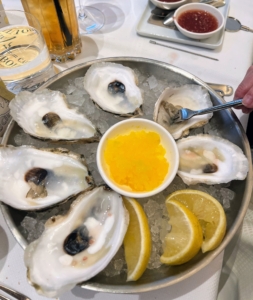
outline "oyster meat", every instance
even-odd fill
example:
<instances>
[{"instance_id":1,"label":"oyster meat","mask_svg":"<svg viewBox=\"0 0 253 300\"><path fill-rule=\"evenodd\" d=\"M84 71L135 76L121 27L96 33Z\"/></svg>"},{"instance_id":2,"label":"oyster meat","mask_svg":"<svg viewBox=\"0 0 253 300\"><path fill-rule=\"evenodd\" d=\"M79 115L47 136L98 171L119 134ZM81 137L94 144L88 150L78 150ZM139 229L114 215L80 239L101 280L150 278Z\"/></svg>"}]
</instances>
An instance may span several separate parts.
<instances>
[{"instance_id":1,"label":"oyster meat","mask_svg":"<svg viewBox=\"0 0 253 300\"><path fill-rule=\"evenodd\" d=\"M134 71L130 68L117 63L101 62L92 65L87 72L84 78L84 87L94 102L98 104L103 110L117 114L124 115L140 113L140 106L142 105L143 101L141 92L137 85L138 81Z\"/></svg>"},{"instance_id":2,"label":"oyster meat","mask_svg":"<svg viewBox=\"0 0 253 300\"><path fill-rule=\"evenodd\" d=\"M212 116L212 113L201 115L195 116L188 120L178 123L174 123L173 118L173 110L175 105L177 109L178 108L188 108L194 110L198 110L210 107L214 106L213 105L209 95L208 91L201 86L192 84L187 84L180 87L174 87L166 88L161 95L155 105L154 115L153 119L162 126L170 132L175 139L179 139L180 137L188 135L191 128L201 127L207 123Z\"/></svg>"},{"instance_id":3,"label":"oyster meat","mask_svg":"<svg viewBox=\"0 0 253 300\"><path fill-rule=\"evenodd\" d=\"M51 206L83 191L93 186L93 181L88 172L83 156L72 152L66 149L59 148L53 149L39 149L29 146L24 146L18 147L9 146L5 147L0 147L0 167L1 171L0 186L0 201L1 201L15 208L23 210L36 210Z\"/></svg>"},{"instance_id":4,"label":"oyster meat","mask_svg":"<svg viewBox=\"0 0 253 300\"><path fill-rule=\"evenodd\" d=\"M72 203L71 207L67 215L53 217L46 222L44 231L39 239L31 243L25 250L25 263L27 267L27 274L29 282L35 287L38 293L48 297L57 297L64 292L73 288L76 284L89 279L104 269L116 253L121 245L126 232L129 220L128 213L123 205L122 197L115 192L101 186L78 196L76 200Z\"/></svg>"},{"instance_id":5,"label":"oyster meat","mask_svg":"<svg viewBox=\"0 0 253 300\"><path fill-rule=\"evenodd\" d=\"M42 139L75 141L78 140L90 141L97 140L97 132L95 127L87 117L77 112L77 109L70 109L67 104L65 95L58 91L53 91L46 89L45 90L32 92L24 91L20 92L9 104L10 109L10 113L13 118L24 131L32 136Z\"/></svg>"},{"instance_id":6,"label":"oyster meat","mask_svg":"<svg viewBox=\"0 0 253 300\"><path fill-rule=\"evenodd\" d=\"M227 183L233 180L243 180L246 178L249 168L249 163L247 158L239 147L227 140L216 136L206 135L197 135L181 139L177 143L180 159L178 174L187 185L193 185L198 183L213 184Z\"/></svg>"}]
</instances>

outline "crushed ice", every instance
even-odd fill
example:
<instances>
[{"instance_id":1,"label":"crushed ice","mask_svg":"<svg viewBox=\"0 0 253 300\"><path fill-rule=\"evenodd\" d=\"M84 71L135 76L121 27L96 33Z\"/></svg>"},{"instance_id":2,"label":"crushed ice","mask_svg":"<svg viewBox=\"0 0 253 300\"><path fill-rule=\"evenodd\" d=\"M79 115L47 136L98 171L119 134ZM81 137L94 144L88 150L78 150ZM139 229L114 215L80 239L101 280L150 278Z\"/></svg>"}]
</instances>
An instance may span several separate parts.
<instances>
[{"instance_id":1,"label":"crushed ice","mask_svg":"<svg viewBox=\"0 0 253 300\"><path fill-rule=\"evenodd\" d=\"M200 184L189 187L183 183L180 177L176 176L173 182L165 190L151 198L141 199L140 202L146 212L152 236L152 248L151 257L148 265L148 269L155 269L161 267L160 256L163 252L163 242L164 238L171 228L168 222L168 215L167 210L164 204L168 195L177 190L188 188L196 189L207 193L218 199L223 206L226 212L230 210L230 202L234 199L235 195L233 191L229 189L229 184L225 185L220 185L208 186L204 184ZM64 85L60 91L66 94L70 107L76 107L80 113L85 114L94 124L102 134L112 125L124 119L123 118L104 111L94 104L87 93L83 88L83 76L74 80L69 79L68 84ZM26 134L20 129L18 133L14 136L14 143L16 146L25 145L32 145L39 148L46 147L63 147L84 155L89 169L97 185L102 184L103 181L98 171L96 163L96 155L97 143L80 144L76 143L74 144L62 143L56 144L35 139ZM72 200L51 208L38 212L28 212L18 228L29 243L38 238L43 232L45 222L52 216L66 213ZM143 93L144 103L142 108L144 118L152 119L155 103L164 89L169 86L177 86L177 83L173 82L169 84L165 81L159 80L152 75L142 75L139 70L133 69L139 78L139 86ZM122 274L127 271L126 263L124 257L124 250L122 246L111 262L101 273L110 277ZM207 133L220 136L219 131L214 120L210 122L203 127L191 130L191 135L203 133Z\"/></svg>"}]
</instances>

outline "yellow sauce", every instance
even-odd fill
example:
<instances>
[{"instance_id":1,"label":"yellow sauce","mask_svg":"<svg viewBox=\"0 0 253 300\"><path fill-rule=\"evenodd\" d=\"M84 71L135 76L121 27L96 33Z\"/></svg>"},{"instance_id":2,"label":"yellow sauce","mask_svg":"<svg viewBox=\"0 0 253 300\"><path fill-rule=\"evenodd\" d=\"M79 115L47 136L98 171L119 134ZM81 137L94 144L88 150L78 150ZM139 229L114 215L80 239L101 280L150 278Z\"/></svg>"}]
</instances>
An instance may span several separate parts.
<instances>
[{"instance_id":1,"label":"yellow sauce","mask_svg":"<svg viewBox=\"0 0 253 300\"><path fill-rule=\"evenodd\" d=\"M164 180L169 168L169 164L165 156L167 152L161 143L160 136L156 132L140 130L141 131L131 131L127 134L123 134L107 140L104 153L104 159L108 175L112 178L115 183L121 186L125 186L132 191L137 192L144 192L151 191L158 187Z\"/></svg>"}]
</instances>

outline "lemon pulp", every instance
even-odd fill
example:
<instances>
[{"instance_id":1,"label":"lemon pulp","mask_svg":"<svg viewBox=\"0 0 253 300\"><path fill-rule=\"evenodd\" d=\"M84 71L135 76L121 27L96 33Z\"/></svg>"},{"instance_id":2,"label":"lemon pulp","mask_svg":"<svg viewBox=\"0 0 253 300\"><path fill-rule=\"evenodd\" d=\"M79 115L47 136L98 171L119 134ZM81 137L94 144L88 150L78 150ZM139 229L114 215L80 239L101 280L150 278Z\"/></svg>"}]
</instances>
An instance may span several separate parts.
<instances>
[{"instance_id":1,"label":"lemon pulp","mask_svg":"<svg viewBox=\"0 0 253 300\"><path fill-rule=\"evenodd\" d=\"M203 234L204 239L202 245L202 252L206 252L214 249L218 247L222 241L224 237L226 230L226 216L223 208L221 204L213 197L208 194L201 191L195 190L185 189L187 190L180 190L173 193L166 199L166 203L168 203L172 200L175 200L186 206L189 210L193 212L198 219L200 224L202 228Z\"/></svg>"},{"instance_id":2,"label":"lemon pulp","mask_svg":"<svg viewBox=\"0 0 253 300\"><path fill-rule=\"evenodd\" d=\"M166 201L166 204L170 218L169 221L172 227L171 231L166 235L164 243L164 253L160 258L161 262L170 265L179 265L187 262L195 256L199 251L201 247L203 239L202 230L197 218L190 210L179 202L175 200Z\"/></svg>"}]
</instances>

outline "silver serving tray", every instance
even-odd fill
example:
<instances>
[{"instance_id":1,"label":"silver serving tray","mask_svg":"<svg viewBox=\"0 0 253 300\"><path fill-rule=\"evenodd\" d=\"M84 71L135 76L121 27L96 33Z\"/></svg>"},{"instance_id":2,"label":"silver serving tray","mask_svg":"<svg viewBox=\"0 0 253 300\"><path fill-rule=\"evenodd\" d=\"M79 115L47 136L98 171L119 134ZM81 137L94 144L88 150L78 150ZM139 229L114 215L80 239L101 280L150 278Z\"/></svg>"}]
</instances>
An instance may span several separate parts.
<instances>
[{"instance_id":1,"label":"silver serving tray","mask_svg":"<svg viewBox=\"0 0 253 300\"><path fill-rule=\"evenodd\" d=\"M126 276L107 277L99 275L80 285L84 288L101 292L120 293L134 293L145 292L169 286L182 281L187 278L193 275L211 263L216 256L228 245L238 230L244 218L250 199L252 191L252 168L250 147L244 131L239 121L231 110L226 110L215 113L213 118L217 125L223 137L238 145L243 151L249 160L250 168L247 178L242 181L233 181L229 188L235 192L235 198L231 203L231 208L227 216L227 232L225 238L217 249L205 254L200 253L191 261L180 266L162 266L158 269L146 270L142 277L136 282L126 282ZM165 63L153 60L143 58L123 57L109 58L96 60L75 66L54 76L38 89L47 87L54 90L61 88L66 83L68 79L84 76L89 67L93 64L100 61L115 62L134 68L138 68L141 72L156 76L159 79L177 82L181 84L186 84L190 83L200 85L208 90L214 106L225 102L216 92L200 79L189 73L181 69ZM14 236L20 245L25 248L27 244L26 240L19 230L20 224L26 213L1 204L1 209L8 225ZM2 141L4 145L14 143L13 138L19 129L16 123L12 120L7 129Z\"/></svg>"}]
</instances>

